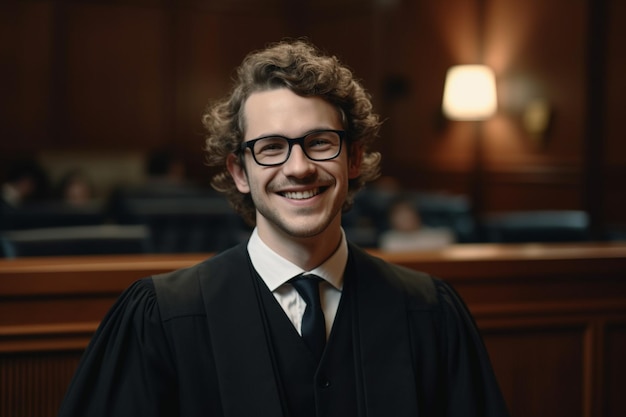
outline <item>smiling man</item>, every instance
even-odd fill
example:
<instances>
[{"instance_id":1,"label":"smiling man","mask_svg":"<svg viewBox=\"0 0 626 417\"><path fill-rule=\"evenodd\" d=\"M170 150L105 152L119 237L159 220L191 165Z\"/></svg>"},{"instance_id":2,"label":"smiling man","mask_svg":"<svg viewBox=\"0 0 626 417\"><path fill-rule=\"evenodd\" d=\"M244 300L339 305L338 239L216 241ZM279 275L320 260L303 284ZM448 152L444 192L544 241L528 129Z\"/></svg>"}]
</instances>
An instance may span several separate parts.
<instances>
[{"instance_id":1,"label":"smiling man","mask_svg":"<svg viewBox=\"0 0 626 417\"><path fill-rule=\"evenodd\" d=\"M301 41L281 42L249 55L240 66L234 88L226 98L209 107L203 119L208 132L206 143L207 162L219 170L212 180L213 186L227 195L235 209L255 228L248 241L191 268L140 280L128 289L108 314L88 348L66 396L60 416L248 416L339 417L439 416L480 417L508 415L478 330L462 301L448 284L429 275L395 266L373 257L347 241L340 224L342 212L350 207L355 192L378 175L380 155L369 149L379 130L379 120L364 89L338 60Z\"/></svg>"},{"instance_id":2,"label":"smiling man","mask_svg":"<svg viewBox=\"0 0 626 417\"><path fill-rule=\"evenodd\" d=\"M259 238L283 257L306 270L310 270L321 264L336 250L341 238L341 211L348 194L349 180L358 177L360 156L357 147L351 152L344 148L345 132L338 109L319 97L300 97L286 87L251 94L242 109L246 126L242 150L243 155L228 155L228 169L239 191L244 194L250 194L256 209L255 220ZM289 142L289 138L303 137L302 143Z\"/></svg>"}]
</instances>

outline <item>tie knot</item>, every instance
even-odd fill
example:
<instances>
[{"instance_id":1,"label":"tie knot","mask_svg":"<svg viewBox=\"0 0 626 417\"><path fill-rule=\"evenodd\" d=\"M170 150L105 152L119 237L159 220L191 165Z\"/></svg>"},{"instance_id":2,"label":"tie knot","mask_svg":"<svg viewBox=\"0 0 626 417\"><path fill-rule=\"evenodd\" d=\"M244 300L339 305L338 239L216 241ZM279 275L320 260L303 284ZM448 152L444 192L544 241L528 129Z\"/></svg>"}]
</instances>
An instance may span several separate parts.
<instances>
[{"instance_id":1,"label":"tie knot","mask_svg":"<svg viewBox=\"0 0 626 417\"><path fill-rule=\"evenodd\" d=\"M320 305L319 284L323 279L315 275L300 275L291 279L290 282L305 301L307 305Z\"/></svg>"}]
</instances>

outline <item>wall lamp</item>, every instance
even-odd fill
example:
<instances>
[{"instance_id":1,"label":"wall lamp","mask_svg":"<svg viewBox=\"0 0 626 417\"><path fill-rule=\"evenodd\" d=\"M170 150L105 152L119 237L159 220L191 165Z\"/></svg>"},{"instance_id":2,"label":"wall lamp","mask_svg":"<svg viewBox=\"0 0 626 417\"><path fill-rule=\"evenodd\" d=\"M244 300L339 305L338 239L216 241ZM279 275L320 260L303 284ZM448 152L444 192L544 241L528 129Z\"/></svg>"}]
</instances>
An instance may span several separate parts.
<instances>
[{"instance_id":1,"label":"wall lamp","mask_svg":"<svg viewBox=\"0 0 626 417\"><path fill-rule=\"evenodd\" d=\"M443 101L443 112L448 119L455 120L484 120L494 115L497 109L497 100L495 78L493 71L488 67L484 65L458 65L450 68L447 73L444 90Z\"/></svg>"},{"instance_id":2,"label":"wall lamp","mask_svg":"<svg viewBox=\"0 0 626 417\"><path fill-rule=\"evenodd\" d=\"M497 109L497 100L495 78L493 71L489 67L482 65L458 65L450 68L447 73L444 89L442 108L444 114L449 120L474 121L474 157L473 172L470 178L472 204L477 236L480 238L482 231L482 221L484 198L484 174L483 147L481 135L481 121L485 120L494 115Z\"/></svg>"},{"instance_id":3,"label":"wall lamp","mask_svg":"<svg viewBox=\"0 0 626 417\"><path fill-rule=\"evenodd\" d=\"M458 65L450 68L447 73L444 90L442 110L447 119L465 121L479 121L488 119L496 113L498 107L495 78L493 71L486 65ZM537 97L526 102L522 110L521 124L528 136L540 144L544 144L546 140L546 135L552 121L552 109L547 99Z\"/></svg>"}]
</instances>

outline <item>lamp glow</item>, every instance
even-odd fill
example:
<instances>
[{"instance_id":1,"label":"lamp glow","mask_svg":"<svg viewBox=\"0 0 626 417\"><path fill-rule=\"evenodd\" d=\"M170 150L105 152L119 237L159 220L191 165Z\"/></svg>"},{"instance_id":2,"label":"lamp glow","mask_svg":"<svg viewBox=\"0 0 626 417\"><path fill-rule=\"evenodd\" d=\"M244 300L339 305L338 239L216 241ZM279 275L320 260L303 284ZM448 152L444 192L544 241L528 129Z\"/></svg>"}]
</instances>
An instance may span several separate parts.
<instances>
[{"instance_id":1,"label":"lamp glow","mask_svg":"<svg viewBox=\"0 0 626 417\"><path fill-rule=\"evenodd\" d=\"M488 118L495 114L497 107L497 101L495 79L494 73L489 67L482 65L461 65L452 67L448 70L444 89L443 104L443 112L449 119L456 120L483 120Z\"/></svg>"}]
</instances>

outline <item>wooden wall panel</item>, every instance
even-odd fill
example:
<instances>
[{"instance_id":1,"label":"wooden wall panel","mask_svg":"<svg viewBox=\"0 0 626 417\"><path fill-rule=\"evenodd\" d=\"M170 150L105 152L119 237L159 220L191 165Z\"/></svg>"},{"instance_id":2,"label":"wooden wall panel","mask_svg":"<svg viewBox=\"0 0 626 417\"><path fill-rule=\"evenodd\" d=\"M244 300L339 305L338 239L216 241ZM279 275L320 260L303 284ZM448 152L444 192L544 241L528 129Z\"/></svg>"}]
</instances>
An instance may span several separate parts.
<instances>
[{"instance_id":1,"label":"wooden wall panel","mask_svg":"<svg viewBox=\"0 0 626 417\"><path fill-rule=\"evenodd\" d=\"M0 354L0 417L56 417L63 396L80 358L81 351L73 352L49 352L37 355L23 354Z\"/></svg>"},{"instance_id":2,"label":"wooden wall panel","mask_svg":"<svg viewBox=\"0 0 626 417\"><path fill-rule=\"evenodd\" d=\"M624 377L626 373L626 321L610 323L607 327L606 336L606 349L604 359L605 379L602 388L604 388L606 393L605 414L608 417L618 417L626 415L626 403L624 400L624 393L626 393L626 381Z\"/></svg>"},{"instance_id":3,"label":"wooden wall panel","mask_svg":"<svg viewBox=\"0 0 626 417\"><path fill-rule=\"evenodd\" d=\"M487 129L485 138L487 165L503 166L517 164L550 166L554 164L567 163L581 164L583 159L585 120L579 116L585 113L586 85L586 62L587 20L588 7L585 1L558 0L547 2L539 0L532 0L521 2L513 0L487 0L484 42L485 63L493 67L498 78L499 96L499 115L503 120L488 120L486 124L500 124L499 129ZM521 129L521 116L529 102L537 98L547 100L556 116L543 146L536 146L531 136ZM563 22L564 10L567 10L567 24L559 25L555 22Z\"/></svg>"},{"instance_id":4,"label":"wooden wall panel","mask_svg":"<svg viewBox=\"0 0 626 417\"><path fill-rule=\"evenodd\" d=\"M108 149L141 149L162 144L167 140L171 129L171 111L172 105L169 95L171 80L171 64L173 57L171 53L169 15L163 9L116 5L70 3L65 8L65 78L64 82L65 118L64 134L59 137L60 143L66 147L93 149L95 143Z\"/></svg>"},{"instance_id":5,"label":"wooden wall panel","mask_svg":"<svg viewBox=\"0 0 626 417\"><path fill-rule=\"evenodd\" d=\"M513 0L487 0L486 5L486 19L484 45L485 63L493 67L497 76L499 92L499 109L496 117L484 122L483 136L485 161L484 204L485 211L560 209L581 209L584 201L581 174L584 160L585 128L584 119L579 116L585 112L587 55L585 48L587 38L586 19L588 8L586 2L562 0L547 2L536 0L520 2ZM535 138L523 128L523 114L530 102L536 99L548 101L553 116L549 129L542 138ZM575 173L567 183L560 182L558 176L550 176L552 172ZM523 181L501 183L502 174L518 175ZM568 10L567 24L555 29L555 22L562 20L564 9ZM541 182L533 181L537 171L545 171Z\"/></svg>"},{"instance_id":6,"label":"wooden wall panel","mask_svg":"<svg viewBox=\"0 0 626 417\"><path fill-rule=\"evenodd\" d=\"M626 206L624 178L626 178L626 140L624 140L624 97L626 97L626 68L626 55L624 51L626 47L626 1L607 1L607 14L609 18L607 25L607 60L606 64L607 72L605 81L606 91L605 118L606 122L605 137L597 139L602 142L604 163L604 189L603 214L608 225L619 225L626 236Z\"/></svg>"},{"instance_id":7,"label":"wooden wall panel","mask_svg":"<svg viewBox=\"0 0 626 417\"><path fill-rule=\"evenodd\" d=\"M383 153L383 168L385 174L397 176L405 186L421 188L426 185L419 174L420 170L436 167L438 171L467 173L472 164L472 127L466 124L446 123L441 118L441 102L446 72L449 66L461 63L475 62L478 52L479 36L477 31L478 17L475 0L454 0L446 2L399 2L397 7L381 8L376 16L377 62L380 74L376 81L377 107L385 121L379 146ZM434 188L446 189L450 186L446 181L447 175L429 178ZM469 192L466 186L462 192Z\"/></svg>"},{"instance_id":8,"label":"wooden wall panel","mask_svg":"<svg viewBox=\"0 0 626 417\"><path fill-rule=\"evenodd\" d=\"M586 333L584 324L570 325L559 323L536 323L538 325L518 328L513 325L507 328L484 330L483 335L499 382L512 417L537 416L567 417L584 415L583 411L585 399L583 393L585 364L584 355ZM570 400L566 401L553 401L557 398Z\"/></svg>"},{"instance_id":9,"label":"wooden wall panel","mask_svg":"<svg viewBox=\"0 0 626 417\"><path fill-rule=\"evenodd\" d=\"M23 2L19 4L10 1L0 3L0 92L0 162L15 153L34 151L34 146L45 146L51 143L50 132L53 126L53 106L55 102L52 89L54 57L53 31L54 27L54 6L48 2Z\"/></svg>"},{"instance_id":10,"label":"wooden wall panel","mask_svg":"<svg viewBox=\"0 0 626 417\"><path fill-rule=\"evenodd\" d=\"M582 176L579 169L552 166L533 169L520 169L513 167L502 172L491 172L485 182L486 195L484 196L485 206L489 212L495 212L525 210L585 210L584 203L581 193Z\"/></svg>"},{"instance_id":11,"label":"wooden wall panel","mask_svg":"<svg viewBox=\"0 0 626 417\"><path fill-rule=\"evenodd\" d=\"M260 49L266 44L294 34L288 30L289 25L278 14L266 13L228 13L223 15L192 9L182 9L172 13L172 51L174 58L170 64L173 70L172 102L170 103L173 113L173 129L164 140L187 153L188 164L186 169L192 178L201 179L201 184L208 184L207 176L208 172L204 162L203 148L205 131L202 125L202 114L209 103L221 98L231 89L234 69L250 50ZM250 32L254 36L246 36Z\"/></svg>"},{"instance_id":12,"label":"wooden wall panel","mask_svg":"<svg viewBox=\"0 0 626 417\"><path fill-rule=\"evenodd\" d=\"M606 121L606 137L597 139L605 141L606 145L605 159L609 166L617 166L624 167L626 163L626 143L623 139L624 96L626 95L626 79L623 75L626 71L626 55L624 51L626 44L626 3L622 1L606 1L608 19L607 26L607 35L608 41L606 47L607 51L606 98L605 113Z\"/></svg>"},{"instance_id":13,"label":"wooden wall panel","mask_svg":"<svg viewBox=\"0 0 626 417\"><path fill-rule=\"evenodd\" d=\"M598 207L603 222L626 224L622 177L626 170L622 130L625 8L620 0L455 0L436 2L422 0L369 2L355 0L306 2L244 0L233 2L130 0L77 2L52 0L32 2L8 0L0 5L0 150L0 160L9 161L21 152L38 153L53 149L68 151L80 149L96 153L106 150L148 150L162 144L175 144L188 154L192 178L204 180L207 173L201 162L202 132L200 117L206 103L227 91L233 68L247 52L279 38L306 36L344 59L373 95L375 105L385 121L378 146L384 153L383 174L397 176L406 187L471 194L474 157L472 124L443 121L440 106L445 72L450 65L483 61L496 69L501 105L497 115L482 125L485 162L484 211L516 209L572 209ZM606 27L607 40L599 54L607 69L600 77L605 88L603 120L589 120L587 104L595 82L587 75L598 53L590 54L589 42L595 35L587 17L599 8L607 8L600 26ZM551 128L542 144L529 137L521 127L521 115L526 104L533 98L546 98L554 110ZM544 170L573 174L567 183L547 173L542 183L534 181L536 172ZM595 186L586 180L594 175L604 179L594 199L585 189ZM585 163L589 145L600 153L597 168ZM597 145L585 135L595 128L599 133ZM508 175L517 175L521 181L502 181Z\"/></svg>"}]
</instances>

